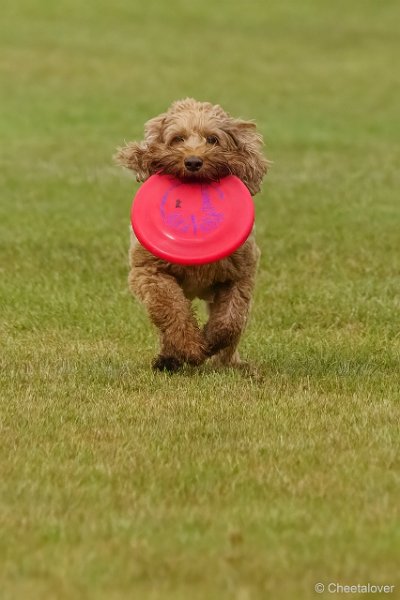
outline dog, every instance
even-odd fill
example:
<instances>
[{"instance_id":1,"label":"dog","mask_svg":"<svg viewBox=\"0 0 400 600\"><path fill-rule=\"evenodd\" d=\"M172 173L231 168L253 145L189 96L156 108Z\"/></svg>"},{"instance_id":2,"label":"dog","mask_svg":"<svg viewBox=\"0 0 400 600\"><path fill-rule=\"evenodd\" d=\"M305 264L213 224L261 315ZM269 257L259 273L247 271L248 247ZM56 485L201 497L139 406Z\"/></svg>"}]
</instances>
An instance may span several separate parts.
<instances>
[{"instance_id":1,"label":"dog","mask_svg":"<svg viewBox=\"0 0 400 600\"><path fill-rule=\"evenodd\" d=\"M129 286L131 291L144 305L152 322L160 332L160 349L152 364L154 370L175 372L185 364L198 366L211 356L214 363L224 366L242 366L237 348L249 315L260 251L256 244L253 231L243 245L226 258L211 263L189 266L171 263L154 256L131 235ZM215 182L228 175L235 175L244 183L253 197L259 190L269 164L262 152L263 140L254 123L232 117L218 105L187 98L173 103L166 112L148 121L144 128L144 141L130 142L118 149L116 159L119 164L134 171L139 182L143 182L153 174L168 174L184 181ZM196 296L207 303L208 321L202 329L197 322L191 303Z\"/></svg>"}]
</instances>

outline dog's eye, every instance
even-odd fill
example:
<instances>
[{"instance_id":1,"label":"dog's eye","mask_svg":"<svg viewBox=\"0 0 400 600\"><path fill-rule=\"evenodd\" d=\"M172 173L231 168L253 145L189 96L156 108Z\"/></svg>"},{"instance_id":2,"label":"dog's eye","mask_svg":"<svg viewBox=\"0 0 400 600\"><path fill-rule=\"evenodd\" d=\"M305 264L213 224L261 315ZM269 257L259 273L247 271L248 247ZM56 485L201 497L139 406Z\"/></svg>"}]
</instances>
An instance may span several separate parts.
<instances>
[{"instance_id":1,"label":"dog's eye","mask_svg":"<svg viewBox=\"0 0 400 600\"><path fill-rule=\"evenodd\" d=\"M171 140L171 144L174 144L184 142L184 137L182 136L176 136Z\"/></svg>"},{"instance_id":2,"label":"dog's eye","mask_svg":"<svg viewBox=\"0 0 400 600\"><path fill-rule=\"evenodd\" d=\"M215 135L211 135L207 137L206 140L208 144L217 145L219 143L219 139Z\"/></svg>"}]
</instances>

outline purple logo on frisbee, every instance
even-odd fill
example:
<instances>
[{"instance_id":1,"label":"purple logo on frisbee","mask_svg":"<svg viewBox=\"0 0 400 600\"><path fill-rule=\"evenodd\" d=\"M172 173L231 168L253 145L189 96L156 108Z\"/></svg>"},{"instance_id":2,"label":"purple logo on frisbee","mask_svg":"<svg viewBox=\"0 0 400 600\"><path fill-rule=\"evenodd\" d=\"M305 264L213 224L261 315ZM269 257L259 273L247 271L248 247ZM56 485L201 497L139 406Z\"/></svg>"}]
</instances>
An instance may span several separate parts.
<instances>
[{"instance_id":1,"label":"purple logo on frisbee","mask_svg":"<svg viewBox=\"0 0 400 600\"><path fill-rule=\"evenodd\" d=\"M165 224L170 228L181 233L197 236L198 232L206 234L216 230L224 220L224 213L215 208L211 195L212 192L216 193L219 200L224 200L224 193L217 186L205 185L200 185L200 197L197 190L193 190L193 197L189 199L182 199L177 193L173 194L180 186L185 184L179 183L172 186L165 193L162 197L160 205L160 214Z\"/></svg>"}]
</instances>

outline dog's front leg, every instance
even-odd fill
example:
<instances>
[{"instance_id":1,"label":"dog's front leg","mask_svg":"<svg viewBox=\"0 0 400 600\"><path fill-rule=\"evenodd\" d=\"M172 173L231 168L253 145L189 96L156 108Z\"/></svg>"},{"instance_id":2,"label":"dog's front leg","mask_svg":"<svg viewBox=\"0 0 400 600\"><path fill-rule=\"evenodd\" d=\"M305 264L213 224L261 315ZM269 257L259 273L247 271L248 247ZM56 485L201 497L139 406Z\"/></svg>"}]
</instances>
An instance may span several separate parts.
<instances>
[{"instance_id":1,"label":"dog's front leg","mask_svg":"<svg viewBox=\"0 0 400 600\"><path fill-rule=\"evenodd\" d=\"M216 355L217 362L227 365L234 365L240 363L240 359L236 349L238 345L241 335L245 328L250 309L254 282L252 278L247 278L240 281L221 284L215 295L214 300L208 304L209 319L204 328L204 336L206 343L206 351L208 356Z\"/></svg>"},{"instance_id":2,"label":"dog's front leg","mask_svg":"<svg viewBox=\"0 0 400 600\"><path fill-rule=\"evenodd\" d=\"M200 365L206 359L204 339L193 313L190 301L185 297L182 289L174 277L156 270L150 267L133 265L130 274L130 289L144 304L151 320L160 332L161 348L159 355L153 360L153 368L159 370L177 371L185 362L192 365Z\"/></svg>"}]
</instances>

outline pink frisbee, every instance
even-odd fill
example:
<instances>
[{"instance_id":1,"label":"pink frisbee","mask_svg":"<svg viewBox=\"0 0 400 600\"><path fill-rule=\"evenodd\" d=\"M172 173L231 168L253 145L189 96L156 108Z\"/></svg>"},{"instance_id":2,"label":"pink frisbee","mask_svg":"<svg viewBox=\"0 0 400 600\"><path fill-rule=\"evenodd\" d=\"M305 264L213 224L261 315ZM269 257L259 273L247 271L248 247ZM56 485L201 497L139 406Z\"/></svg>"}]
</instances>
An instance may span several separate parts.
<instances>
[{"instance_id":1,"label":"pink frisbee","mask_svg":"<svg viewBox=\"0 0 400 600\"><path fill-rule=\"evenodd\" d=\"M188 265L203 264L219 260L229 255L244 243L251 231L254 223L254 206L252 198L246 186L236 176L227 176L218 182L204 183L188 183L167 175L157 175L150 177L139 189L134 199L131 211L131 222L133 230L139 242L154 255L169 262Z\"/></svg>"}]
</instances>

